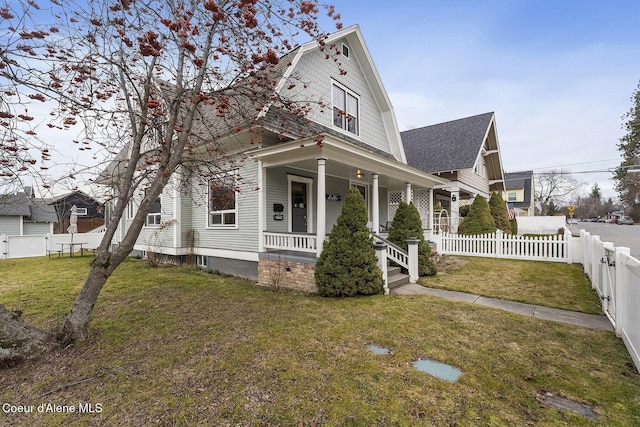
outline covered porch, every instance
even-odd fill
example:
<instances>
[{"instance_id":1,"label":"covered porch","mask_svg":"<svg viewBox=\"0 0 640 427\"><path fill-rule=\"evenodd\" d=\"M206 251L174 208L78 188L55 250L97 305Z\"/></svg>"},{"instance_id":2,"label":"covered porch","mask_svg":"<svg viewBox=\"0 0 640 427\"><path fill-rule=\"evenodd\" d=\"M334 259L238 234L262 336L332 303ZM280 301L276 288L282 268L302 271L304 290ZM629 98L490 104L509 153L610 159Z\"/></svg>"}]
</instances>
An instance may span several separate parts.
<instances>
[{"instance_id":1,"label":"covered porch","mask_svg":"<svg viewBox=\"0 0 640 427\"><path fill-rule=\"evenodd\" d=\"M280 252L284 254L297 253L312 258L319 257L325 239L340 214L345 196L350 187L356 187L364 197L369 213L369 226L373 233L385 233L401 200L414 202L420 211L426 233L429 234L433 218L433 187L445 185L448 181L411 167L397 160L389 153L373 151L369 148L360 147L326 134L321 142L313 140L289 142L261 149L253 154L258 164L259 206L259 253Z\"/></svg>"}]
</instances>

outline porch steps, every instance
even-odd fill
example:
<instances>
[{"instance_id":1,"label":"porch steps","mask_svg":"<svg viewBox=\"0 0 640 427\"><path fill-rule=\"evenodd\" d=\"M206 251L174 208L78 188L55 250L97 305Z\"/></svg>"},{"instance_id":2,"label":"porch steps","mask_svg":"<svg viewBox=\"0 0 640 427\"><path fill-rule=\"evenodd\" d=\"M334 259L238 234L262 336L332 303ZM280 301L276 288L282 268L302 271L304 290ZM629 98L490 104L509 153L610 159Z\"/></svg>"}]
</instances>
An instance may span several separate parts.
<instances>
[{"instance_id":1,"label":"porch steps","mask_svg":"<svg viewBox=\"0 0 640 427\"><path fill-rule=\"evenodd\" d=\"M409 283L409 275L401 272L401 267L397 266L393 266L389 265L387 269L388 286L390 290L394 289L402 285Z\"/></svg>"}]
</instances>

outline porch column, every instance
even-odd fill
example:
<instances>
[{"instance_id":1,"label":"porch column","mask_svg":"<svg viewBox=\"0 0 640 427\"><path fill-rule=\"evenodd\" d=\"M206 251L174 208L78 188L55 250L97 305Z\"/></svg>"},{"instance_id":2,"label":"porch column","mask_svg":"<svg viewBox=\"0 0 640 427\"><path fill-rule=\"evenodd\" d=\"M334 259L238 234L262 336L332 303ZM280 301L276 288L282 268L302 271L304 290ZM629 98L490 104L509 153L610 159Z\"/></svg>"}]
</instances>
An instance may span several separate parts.
<instances>
[{"instance_id":1,"label":"porch column","mask_svg":"<svg viewBox=\"0 0 640 427\"><path fill-rule=\"evenodd\" d=\"M326 159L322 158L317 158L317 165L317 226L316 234L317 244L317 257L319 257L322 251L324 240L326 236L326 182L325 171Z\"/></svg>"},{"instance_id":2,"label":"porch column","mask_svg":"<svg viewBox=\"0 0 640 427\"><path fill-rule=\"evenodd\" d=\"M410 204L412 201L412 186L410 182L407 182L406 185L406 189L405 200L407 204Z\"/></svg>"},{"instance_id":3,"label":"porch column","mask_svg":"<svg viewBox=\"0 0 640 427\"><path fill-rule=\"evenodd\" d=\"M377 173L373 173L372 177L372 229L373 233L377 234L380 232L379 209L379 176Z\"/></svg>"},{"instance_id":4,"label":"porch column","mask_svg":"<svg viewBox=\"0 0 640 427\"><path fill-rule=\"evenodd\" d=\"M265 252L264 241L264 235L266 220L265 185L265 172L262 160L258 160L258 217L259 239L259 244L258 249L259 253Z\"/></svg>"},{"instance_id":5,"label":"porch column","mask_svg":"<svg viewBox=\"0 0 640 427\"><path fill-rule=\"evenodd\" d=\"M451 211L450 213L451 217L451 227L450 233L457 233L458 226L460 221L459 210L460 203L459 196L460 198L459 191L459 187L452 187L450 191L451 191L451 203L450 207Z\"/></svg>"}]
</instances>

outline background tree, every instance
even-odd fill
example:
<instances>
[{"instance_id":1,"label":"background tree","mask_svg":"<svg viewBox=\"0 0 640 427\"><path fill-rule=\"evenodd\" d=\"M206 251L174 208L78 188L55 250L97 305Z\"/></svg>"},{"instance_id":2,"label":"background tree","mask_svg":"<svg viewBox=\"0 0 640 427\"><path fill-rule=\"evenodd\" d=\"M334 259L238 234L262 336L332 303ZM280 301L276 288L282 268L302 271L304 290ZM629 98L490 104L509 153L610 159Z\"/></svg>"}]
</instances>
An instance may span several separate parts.
<instances>
[{"instance_id":1,"label":"background tree","mask_svg":"<svg viewBox=\"0 0 640 427\"><path fill-rule=\"evenodd\" d=\"M429 276L437 274L437 267L431 259L431 249L428 242L424 238L424 233L422 223L419 212L413 203L408 204L403 201L401 201L394 216L392 224L389 233L388 240L406 251L408 250L408 245L407 240L411 238L416 238L419 240L418 249L418 272L419 276Z\"/></svg>"},{"instance_id":2,"label":"background tree","mask_svg":"<svg viewBox=\"0 0 640 427\"><path fill-rule=\"evenodd\" d=\"M62 335L67 341L85 337L91 312L106 281L131 251L145 222L147 214L179 168L199 168L198 173L212 173L232 167L234 147L225 148L216 143L218 136L237 132L243 121L255 118L257 111L283 110L291 116L303 117L310 107L305 103L293 103L275 91L277 71L281 57L301 41L316 40L327 55L337 59L339 47L323 45L324 33L318 26L319 6L316 1L284 0L195 1L175 2L171 0L80 2L58 0L47 3L44 10L33 0L16 0L0 6L0 124L3 133L0 164L4 176L27 172L21 168L46 168L52 151L67 149L38 135L40 128L75 130L74 140L81 151L92 150L96 162L101 152L105 160L114 159L103 179L118 189L104 234L83 286L63 324ZM129 229L115 250L111 244L118 225L131 198L142 193L141 185L145 190ZM216 126L201 125L204 113L216 118ZM336 21L340 18L331 7L326 7L327 14ZM195 153L204 161L194 166ZM66 177L70 178L77 172L71 169Z\"/></svg>"},{"instance_id":3,"label":"background tree","mask_svg":"<svg viewBox=\"0 0 640 427\"><path fill-rule=\"evenodd\" d=\"M575 179L568 171L554 170L535 174L535 200L542 204L542 215L555 215L558 210L557 205L566 205L571 198L580 191L584 184Z\"/></svg>"},{"instance_id":4,"label":"background tree","mask_svg":"<svg viewBox=\"0 0 640 427\"><path fill-rule=\"evenodd\" d=\"M512 225L510 221L508 213L506 204L503 199L501 195L497 192L493 192L488 202L492 218L493 218L496 228L501 230L505 233L510 234L512 233Z\"/></svg>"},{"instance_id":5,"label":"background tree","mask_svg":"<svg viewBox=\"0 0 640 427\"><path fill-rule=\"evenodd\" d=\"M483 196L476 196L474 201L471 206L469 213L463 220L458 227L458 234L470 235L489 234L494 233L497 229L487 201Z\"/></svg>"},{"instance_id":6,"label":"background tree","mask_svg":"<svg viewBox=\"0 0 640 427\"><path fill-rule=\"evenodd\" d=\"M640 174L632 171L640 169L640 136L640 82L631 97L632 105L630 109L623 117L624 122L623 128L627 133L619 140L618 149L621 153L622 159L621 163L614 172L615 188L618 191L620 199L624 206L627 214L636 220L640 219Z\"/></svg>"},{"instance_id":7,"label":"background tree","mask_svg":"<svg viewBox=\"0 0 640 427\"><path fill-rule=\"evenodd\" d=\"M383 292L384 282L373 245L373 239L367 226L368 216L366 204L362 194L353 186L345 198L341 213L324 244L322 252L316 264L315 276L318 293L323 296L332 297L347 297L351 296L379 294Z\"/></svg>"}]
</instances>

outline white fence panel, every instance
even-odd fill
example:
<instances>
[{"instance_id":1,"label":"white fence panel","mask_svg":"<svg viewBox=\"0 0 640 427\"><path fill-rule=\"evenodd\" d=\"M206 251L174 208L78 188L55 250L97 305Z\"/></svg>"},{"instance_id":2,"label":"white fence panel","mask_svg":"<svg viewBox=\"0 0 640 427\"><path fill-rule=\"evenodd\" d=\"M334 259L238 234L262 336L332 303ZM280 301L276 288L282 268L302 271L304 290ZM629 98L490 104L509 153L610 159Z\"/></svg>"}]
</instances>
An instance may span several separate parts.
<instances>
[{"instance_id":1,"label":"white fence panel","mask_svg":"<svg viewBox=\"0 0 640 427\"><path fill-rule=\"evenodd\" d=\"M44 256L47 254L47 250L61 250L63 243L68 245L71 241L71 234L43 234L41 235L28 235L24 236L10 235L0 235L2 246L2 251L0 259L18 258ZM73 242L83 245L83 249L94 249L98 247L104 235L103 233L77 233L73 235Z\"/></svg>"},{"instance_id":2,"label":"white fence panel","mask_svg":"<svg viewBox=\"0 0 640 427\"><path fill-rule=\"evenodd\" d=\"M619 270L618 276L620 279L617 283L618 287L616 295L618 304L617 309L616 332L623 340L628 350L637 369L640 369L640 310L637 309L640 307L640 261L629 254L628 248L619 248L616 252L616 260Z\"/></svg>"},{"instance_id":3,"label":"white fence panel","mask_svg":"<svg viewBox=\"0 0 640 427\"><path fill-rule=\"evenodd\" d=\"M77 233L73 234L73 242L79 243L83 243L83 249L96 249L104 237L104 233L92 233ZM64 243L65 244L71 243L72 235L67 233L63 234L47 234L47 249L54 250L60 249L60 244Z\"/></svg>"},{"instance_id":4,"label":"white fence panel","mask_svg":"<svg viewBox=\"0 0 640 427\"><path fill-rule=\"evenodd\" d=\"M568 233L563 235L539 236L505 235L499 231L496 233L471 236L445 233L441 234L438 252L444 254L468 256L490 257L572 263L574 257L572 253L573 249L579 246Z\"/></svg>"},{"instance_id":5,"label":"white fence panel","mask_svg":"<svg viewBox=\"0 0 640 427\"><path fill-rule=\"evenodd\" d=\"M4 259L15 258L21 258L39 256L44 256L46 253L46 235L28 235L24 236L2 236L2 240L4 247L2 256Z\"/></svg>"}]
</instances>

